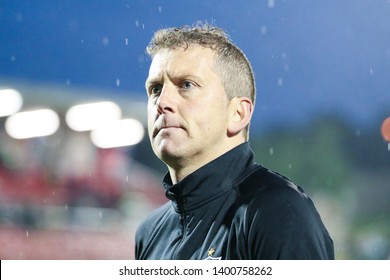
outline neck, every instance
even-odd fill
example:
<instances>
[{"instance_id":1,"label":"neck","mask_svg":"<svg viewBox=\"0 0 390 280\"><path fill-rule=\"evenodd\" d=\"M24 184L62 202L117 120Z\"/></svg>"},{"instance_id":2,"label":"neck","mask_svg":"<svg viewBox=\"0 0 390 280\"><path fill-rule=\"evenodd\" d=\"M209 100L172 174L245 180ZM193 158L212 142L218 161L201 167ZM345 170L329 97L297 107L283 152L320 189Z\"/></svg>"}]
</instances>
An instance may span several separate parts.
<instances>
[{"instance_id":1,"label":"neck","mask_svg":"<svg viewBox=\"0 0 390 280\"><path fill-rule=\"evenodd\" d=\"M190 174L197 170L199 168L193 167L188 167L179 169L175 169L168 166L168 168L172 183L175 184L176 184L186 177Z\"/></svg>"},{"instance_id":2,"label":"neck","mask_svg":"<svg viewBox=\"0 0 390 280\"><path fill-rule=\"evenodd\" d=\"M174 165L166 163L168 168L172 183L176 184L182 180L189 175L210 162L221 156L232 149L245 142L245 140L238 142L231 146L216 153L211 155L209 154L204 158L200 159L196 159L193 157L187 160L183 159L178 161L177 158Z\"/></svg>"}]
</instances>

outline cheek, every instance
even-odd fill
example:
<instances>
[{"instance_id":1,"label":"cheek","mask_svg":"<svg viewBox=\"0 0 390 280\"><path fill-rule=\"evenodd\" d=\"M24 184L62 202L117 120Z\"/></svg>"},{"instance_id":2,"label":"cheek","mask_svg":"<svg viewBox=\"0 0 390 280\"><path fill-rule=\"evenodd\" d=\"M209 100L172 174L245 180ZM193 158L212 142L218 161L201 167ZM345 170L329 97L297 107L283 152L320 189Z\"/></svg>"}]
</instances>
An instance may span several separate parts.
<instances>
[{"instance_id":1,"label":"cheek","mask_svg":"<svg viewBox=\"0 0 390 280\"><path fill-rule=\"evenodd\" d=\"M153 127L155 120L155 114L153 108L148 106L147 115L147 120L149 136L151 135Z\"/></svg>"},{"instance_id":2,"label":"cheek","mask_svg":"<svg viewBox=\"0 0 390 280\"><path fill-rule=\"evenodd\" d=\"M204 109L197 112L197 124L199 129L209 134L212 133L217 133L224 130L226 126L226 109L221 108L221 106L212 106Z\"/></svg>"},{"instance_id":3,"label":"cheek","mask_svg":"<svg viewBox=\"0 0 390 280\"><path fill-rule=\"evenodd\" d=\"M199 128L203 128L209 124L211 116L211 109L201 104L200 105L196 104L191 104L193 105L188 106L186 112L183 112L183 117L185 113L187 121L192 122L192 126L193 124Z\"/></svg>"}]
</instances>

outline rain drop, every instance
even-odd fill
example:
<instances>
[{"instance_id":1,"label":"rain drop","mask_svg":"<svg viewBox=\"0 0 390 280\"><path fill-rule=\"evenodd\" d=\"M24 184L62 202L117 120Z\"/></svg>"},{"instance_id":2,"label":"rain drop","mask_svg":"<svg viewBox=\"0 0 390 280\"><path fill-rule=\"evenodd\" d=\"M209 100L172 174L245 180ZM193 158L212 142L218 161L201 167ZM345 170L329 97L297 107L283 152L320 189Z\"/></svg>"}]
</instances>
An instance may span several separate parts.
<instances>
[{"instance_id":1,"label":"rain drop","mask_svg":"<svg viewBox=\"0 0 390 280\"><path fill-rule=\"evenodd\" d=\"M120 85L120 79L117 78L116 81L116 86L119 87Z\"/></svg>"},{"instance_id":2,"label":"rain drop","mask_svg":"<svg viewBox=\"0 0 390 280\"><path fill-rule=\"evenodd\" d=\"M261 29L260 30L262 35L265 35L267 32L267 27L265 26L261 26Z\"/></svg>"},{"instance_id":3,"label":"rain drop","mask_svg":"<svg viewBox=\"0 0 390 280\"><path fill-rule=\"evenodd\" d=\"M356 129L355 131L355 135L356 137L360 137L361 136L361 132L360 129Z\"/></svg>"},{"instance_id":4,"label":"rain drop","mask_svg":"<svg viewBox=\"0 0 390 280\"><path fill-rule=\"evenodd\" d=\"M127 47L128 43L128 38L125 38L125 44Z\"/></svg>"},{"instance_id":5,"label":"rain drop","mask_svg":"<svg viewBox=\"0 0 390 280\"><path fill-rule=\"evenodd\" d=\"M104 37L103 36L102 41L103 46L108 46L109 44L109 38L108 37Z\"/></svg>"},{"instance_id":6,"label":"rain drop","mask_svg":"<svg viewBox=\"0 0 390 280\"><path fill-rule=\"evenodd\" d=\"M270 147L269 152L271 156L274 154L274 150L273 147Z\"/></svg>"},{"instance_id":7,"label":"rain drop","mask_svg":"<svg viewBox=\"0 0 390 280\"><path fill-rule=\"evenodd\" d=\"M270 8L274 8L275 4L275 0L268 0L268 7Z\"/></svg>"}]
</instances>

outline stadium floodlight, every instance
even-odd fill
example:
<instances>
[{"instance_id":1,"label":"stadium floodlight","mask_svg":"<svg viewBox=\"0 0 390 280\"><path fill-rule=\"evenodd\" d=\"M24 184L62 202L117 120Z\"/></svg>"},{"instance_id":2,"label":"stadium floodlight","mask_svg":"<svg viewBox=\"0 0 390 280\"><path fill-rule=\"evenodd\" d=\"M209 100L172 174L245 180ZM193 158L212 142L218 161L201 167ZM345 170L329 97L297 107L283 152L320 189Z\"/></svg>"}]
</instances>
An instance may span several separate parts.
<instances>
[{"instance_id":1,"label":"stadium floodlight","mask_svg":"<svg viewBox=\"0 0 390 280\"><path fill-rule=\"evenodd\" d=\"M11 89L0 89L0 117L7 116L11 115L17 112L21 109L23 102L22 96L21 95L17 90Z\"/></svg>"},{"instance_id":2,"label":"stadium floodlight","mask_svg":"<svg viewBox=\"0 0 390 280\"><path fill-rule=\"evenodd\" d=\"M137 144L143 139L144 135L144 127L140 121L133 119L124 119L111 123L103 127L91 131L90 137L93 144L100 148L113 148L118 147L129 146Z\"/></svg>"},{"instance_id":3,"label":"stadium floodlight","mask_svg":"<svg viewBox=\"0 0 390 280\"><path fill-rule=\"evenodd\" d=\"M23 139L46 136L53 134L58 130L60 123L59 117L55 111L48 109L37 109L39 110L34 110L15 113L7 118L5 124L5 128L8 135L16 139Z\"/></svg>"},{"instance_id":4,"label":"stadium floodlight","mask_svg":"<svg viewBox=\"0 0 390 280\"><path fill-rule=\"evenodd\" d=\"M122 113L120 107L116 103L109 101L103 101L101 102L89 103L76 105L70 108L67 112L65 118L67 124L72 130L79 131L86 131L95 129L106 124L120 119Z\"/></svg>"}]
</instances>

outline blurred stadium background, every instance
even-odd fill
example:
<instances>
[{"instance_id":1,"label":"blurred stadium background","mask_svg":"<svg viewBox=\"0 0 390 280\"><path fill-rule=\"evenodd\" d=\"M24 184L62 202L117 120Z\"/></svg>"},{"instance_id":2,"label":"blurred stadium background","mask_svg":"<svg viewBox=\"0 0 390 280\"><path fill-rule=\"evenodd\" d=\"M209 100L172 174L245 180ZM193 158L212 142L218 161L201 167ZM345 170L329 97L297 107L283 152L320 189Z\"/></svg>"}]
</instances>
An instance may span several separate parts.
<instances>
[{"instance_id":1,"label":"blurred stadium background","mask_svg":"<svg viewBox=\"0 0 390 280\"><path fill-rule=\"evenodd\" d=\"M250 142L259 163L284 174L303 187L315 203L334 240L337 259L390 259L390 146L381 133L381 126L390 113L390 1L295 1L291 3L282 0L242 1L185 1L58 1L0 1L0 259L134 259L134 233L139 223L150 211L166 201L160 182L166 168L152 153L145 131L146 122L146 98L143 88L149 64L144 49L154 31L161 27L190 24L198 20L207 20L225 28L253 63L258 85L258 96Z\"/></svg>"}]
</instances>

